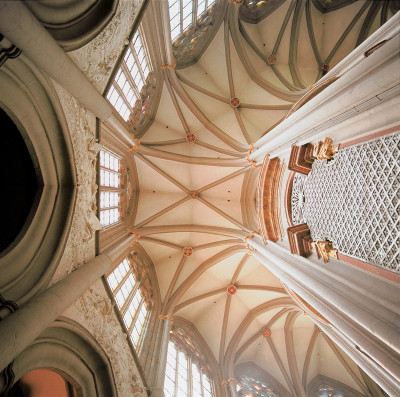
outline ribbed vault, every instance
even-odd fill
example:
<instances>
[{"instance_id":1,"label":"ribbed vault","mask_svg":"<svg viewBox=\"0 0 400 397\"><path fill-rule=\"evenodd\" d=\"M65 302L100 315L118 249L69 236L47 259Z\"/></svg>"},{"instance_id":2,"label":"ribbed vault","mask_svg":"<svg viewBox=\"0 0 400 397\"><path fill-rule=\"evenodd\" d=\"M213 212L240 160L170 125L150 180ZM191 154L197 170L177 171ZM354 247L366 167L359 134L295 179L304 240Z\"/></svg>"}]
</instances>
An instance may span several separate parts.
<instances>
[{"instance_id":1,"label":"ribbed vault","mask_svg":"<svg viewBox=\"0 0 400 397\"><path fill-rule=\"evenodd\" d=\"M131 151L137 169L139 197L135 209L136 216L130 228L140 236L139 245L145 249L155 266L162 303L161 314L179 316L194 325L209 347L221 370L222 379L236 376L235 367L242 363L251 362L267 373L284 394L290 396L306 396L309 383L319 374L346 385L355 395L371 395L358 369L314 324L288 295L281 282L247 252L246 239L255 228L255 183L259 170L246 156L252 151L252 144L283 118L313 83L340 61L393 14L391 2L362 2L344 1L334 10L325 1L284 1L266 2L265 13L256 15L244 4L240 8L232 3L217 9L224 15L215 18L212 40L205 40L207 47L196 50L201 56L197 61L159 70L160 65L173 65L171 40L162 29L150 29L156 22L169 20L158 1L149 4L141 27L157 78L160 101L150 126L136 132L141 138L140 148ZM236 285L236 293L228 294L228 285ZM192 253L187 255L186 247L192 247Z\"/></svg>"}]
</instances>

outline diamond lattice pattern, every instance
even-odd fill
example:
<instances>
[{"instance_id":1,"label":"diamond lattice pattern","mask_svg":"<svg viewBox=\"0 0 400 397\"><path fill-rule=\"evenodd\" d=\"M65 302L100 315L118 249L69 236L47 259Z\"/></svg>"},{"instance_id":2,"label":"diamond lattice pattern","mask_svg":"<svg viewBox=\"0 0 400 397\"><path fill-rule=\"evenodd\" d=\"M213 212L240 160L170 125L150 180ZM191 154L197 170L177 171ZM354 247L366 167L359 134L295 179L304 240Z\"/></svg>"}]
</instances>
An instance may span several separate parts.
<instances>
[{"instance_id":1,"label":"diamond lattice pattern","mask_svg":"<svg viewBox=\"0 0 400 397\"><path fill-rule=\"evenodd\" d=\"M396 272L400 272L400 200L399 196L400 176L400 134L397 133L341 149L331 161L323 160L314 161L311 171L305 179L299 178L296 184L296 195L305 197L300 206L298 198L293 210L297 211L293 218L307 223L313 240L329 240L339 252L361 260ZM303 190L302 194L297 190Z\"/></svg>"}]
</instances>

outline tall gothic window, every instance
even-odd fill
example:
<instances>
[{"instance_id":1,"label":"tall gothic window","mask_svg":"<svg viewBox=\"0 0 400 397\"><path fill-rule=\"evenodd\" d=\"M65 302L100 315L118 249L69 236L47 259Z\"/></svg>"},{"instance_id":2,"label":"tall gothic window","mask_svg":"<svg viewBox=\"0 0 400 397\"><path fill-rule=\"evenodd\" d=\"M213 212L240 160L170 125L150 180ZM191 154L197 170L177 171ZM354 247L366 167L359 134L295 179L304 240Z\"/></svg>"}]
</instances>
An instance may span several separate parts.
<instances>
[{"instance_id":1,"label":"tall gothic window","mask_svg":"<svg viewBox=\"0 0 400 397\"><path fill-rule=\"evenodd\" d=\"M122 216L122 204L124 196L124 189L126 176L123 170L120 158L107 151L101 150L100 155L100 221L103 226L107 226L118 222Z\"/></svg>"},{"instance_id":2,"label":"tall gothic window","mask_svg":"<svg viewBox=\"0 0 400 397\"><path fill-rule=\"evenodd\" d=\"M237 388L239 396L246 396L275 397L279 397L273 390L271 386L259 380L254 378L247 375L242 375L238 377L238 381Z\"/></svg>"},{"instance_id":3,"label":"tall gothic window","mask_svg":"<svg viewBox=\"0 0 400 397\"><path fill-rule=\"evenodd\" d=\"M200 349L186 331L180 328L176 328L171 331L171 335L168 347L166 371L164 385L164 390L166 397L211 397L215 395L213 391L212 381L209 375L210 371L207 366L204 356L200 353Z\"/></svg>"},{"instance_id":4,"label":"tall gothic window","mask_svg":"<svg viewBox=\"0 0 400 397\"><path fill-rule=\"evenodd\" d=\"M130 42L111 85L107 93L106 97L125 121L128 121L136 106L138 101L142 103L143 89L152 77L151 70L141 38L138 31L137 31Z\"/></svg>"},{"instance_id":5,"label":"tall gothic window","mask_svg":"<svg viewBox=\"0 0 400 397\"><path fill-rule=\"evenodd\" d=\"M131 341L136 350L140 350L140 348L150 313L152 301L152 294L151 283L147 275L140 271L138 266L134 259L133 255L129 255L114 269L112 273L108 275L107 280L109 286L112 292L113 296L126 328Z\"/></svg>"},{"instance_id":6,"label":"tall gothic window","mask_svg":"<svg viewBox=\"0 0 400 397\"><path fill-rule=\"evenodd\" d=\"M174 41L178 37L188 28L192 25L196 25L196 21L209 7L215 3L215 0L168 0L169 6L170 21L171 35L171 40Z\"/></svg>"}]
</instances>

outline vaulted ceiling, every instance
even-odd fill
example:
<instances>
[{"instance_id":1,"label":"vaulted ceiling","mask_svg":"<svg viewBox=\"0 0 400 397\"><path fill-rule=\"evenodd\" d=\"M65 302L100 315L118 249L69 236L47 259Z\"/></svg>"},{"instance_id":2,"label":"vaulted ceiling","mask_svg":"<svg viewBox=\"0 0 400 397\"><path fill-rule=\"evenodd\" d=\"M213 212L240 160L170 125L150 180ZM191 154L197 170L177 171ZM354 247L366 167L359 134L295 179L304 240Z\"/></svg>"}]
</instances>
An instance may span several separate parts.
<instances>
[{"instance_id":1,"label":"vaulted ceiling","mask_svg":"<svg viewBox=\"0 0 400 397\"><path fill-rule=\"evenodd\" d=\"M245 159L253 143L285 116L293 105L322 75L322 63L331 69L396 11L394 2L339 1L333 10L334 1L262 1L258 9L248 5L237 6L221 0L217 5L222 17L217 18L207 33L206 48L195 47L190 62L177 60L177 69L159 69L159 64L168 64L169 39L162 30L151 28L169 17L162 14L161 2L151 1L142 22L142 33L149 49L160 95L151 126L137 134L141 138L142 154L133 153L138 178L137 185L136 217L131 228L140 234L140 244L147 252L155 266L161 296L163 313L182 317L194 325L210 348L221 370L220 380L233 375L234 366L240 363L252 362L274 377L288 395L305 395L304 390L317 374L334 379L353 389L354 395L368 395L364 380L355 364L315 327L313 323L294 303L279 280L249 254L242 240L257 228L255 193L259 169ZM231 106L232 96L241 100L238 108ZM227 292L228 285L236 285L237 291L232 295ZM269 338L262 335L266 327L272 331ZM195 135L195 142L187 142L188 133ZM193 252L185 256L184 247L191 247ZM288 246L286 236L279 244ZM282 212L283 224L287 227L285 216Z\"/></svg>"}]
</instances>

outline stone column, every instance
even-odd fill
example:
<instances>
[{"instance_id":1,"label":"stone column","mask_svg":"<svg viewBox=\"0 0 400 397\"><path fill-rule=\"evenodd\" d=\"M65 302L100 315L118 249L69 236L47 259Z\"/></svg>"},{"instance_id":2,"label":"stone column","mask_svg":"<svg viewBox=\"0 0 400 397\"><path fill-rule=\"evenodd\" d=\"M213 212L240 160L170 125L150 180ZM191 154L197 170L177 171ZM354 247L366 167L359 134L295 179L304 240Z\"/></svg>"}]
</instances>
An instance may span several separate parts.
<instances>
[{"instance_id":1,"label":"stone column","mask_svg":"<svg viewBox=\"0 0 400 397\"><path fill-rule=\"evenodd\" d=\"M64 51L25 5L22 1L1 1L0 6L0 32L38 67L56 81L99 119L113 127L132 146L139 144L128 132L124 124L114 114L113 107L98 91L77 66Z\"/></svg>"},{"instance_id":2,"label":"stone column","mask_svg":"<svg viewBox=\"0 0 400 397\"><path fill-rule=\"evenodd\" d=\"M68 308L77 298L110 268L112 262L109 256L103 254L96 257L61 280L43 292L35 296L17 311L10 315L0 322L0 372L10 364L19 353L20 353L36 339L45 328Z\"/></svg>"},{"instance_id":3,"label":"stone column","mask_svg":"<svg viewBox=\"0 0 400 397\"><path fill-rule=\"evenodd\" d=\"M333 260L328 265L321 263L315 263L305 258L293 255L285 248L275 243L263 244L260 237L257 235L247 241L253 250L252 255L330 322L330 326L324 327L326 332L338 344L346 347L345 351L352 351L352 357L358 365L386 391L391 395L400 395L400 339L397 334L400 327L400 290L399 285L342 262Z\"/></svg>"},{"instance_id":4,"label":"stone column","mask_svg":"<svg viewBox=\"0 0 400 397\"><path fill-rule=\"evenodd\" d=\"M239 397L236 387L236 382L229 382L229 386L230 392L232 397Z\"/></svg>"},{"instance_id":5,"label":"stone column","mask_svg":"<svg viewBox=\"0 0 400 397\"><path fill-rule=\"evenodd\" d=\"M161 318L164 322L164 326L163 328L161 344L159 354L159 360L157 373L156 378L156 387L151 394L152 397L155 392L155 396L163 396L164 394L163 390L167 359L169 336L172 324L172 316L166 316Z\"/></svg>"},{"instance_id":6,"label":"stone column","mask_svg":"<svg viewBox=\"0 0 400 397\"><path fill-rule=\"evenodd\" d=\"M0 323L0 372L4 370L16 357L20 353L36 339L45 328L59 316L77 299L97 280L101 277L109 270L113 263L126 248L135 240L135 236L128 236L121 244L94 258L46 290L36 295L27 303L18 310L4 318Z\"/></svg>"},{"instance_id":7,"label":"stone column","mask_svg":"<svg viewBox=\"0 0 400 397\"><path fill-rule=\"evenodd\" d=\"M363 53L366 49L364 44L354 50L347 58L352 62L351 69L345 67L345 61L332 69L323 79L334 76L339 76L339 78L286 119L257 141L254 145L255 149L248 158L260 164L266 155L272 157L281 156L289 150L293 144L298 145L322 139L327 136L334 138L339 137L339 143L370 133L389 128L398 124L399 89L398 80L400 65L400 53L399 38L400 14L399 12L369 38L367 44L371 46L385 39L389 39L385 44L365 59Z\"/></svg>"}]
</instances>

